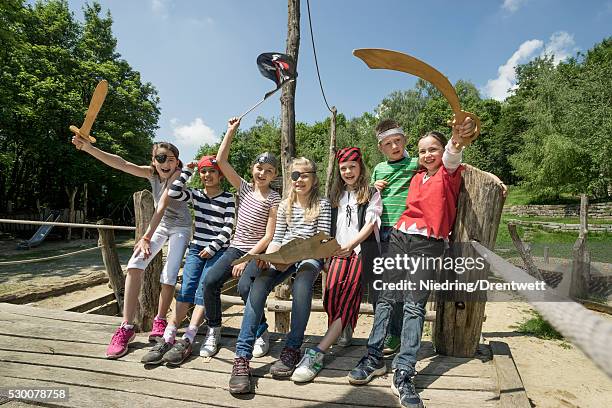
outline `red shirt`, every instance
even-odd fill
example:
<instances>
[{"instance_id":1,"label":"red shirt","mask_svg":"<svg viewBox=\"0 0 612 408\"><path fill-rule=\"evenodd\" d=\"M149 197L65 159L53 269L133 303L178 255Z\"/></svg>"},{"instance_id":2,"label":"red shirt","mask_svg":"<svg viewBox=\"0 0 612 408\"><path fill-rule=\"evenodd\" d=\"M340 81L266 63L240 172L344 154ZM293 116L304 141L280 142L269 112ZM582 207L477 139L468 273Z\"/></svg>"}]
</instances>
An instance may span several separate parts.
<instances>
[{"instance_id":1,"label":"red shirt","mask_svg":"<svg viewBox=\"0 0 612 408\"><path fill-rule=\"evenodd\" d=\"M465 167L461 165L451 175L443 165L432 177L423 184L423 179L426 174L426 170L419 171L411 180L407 198L407 207L397 222L394 228L398 228L404 223L406 229L416 223L418 229L427 228L428 236L447 239L454 225L457 207L457 201L461 185L462 178L461 174Z\"/></svg>"}]
</instances>

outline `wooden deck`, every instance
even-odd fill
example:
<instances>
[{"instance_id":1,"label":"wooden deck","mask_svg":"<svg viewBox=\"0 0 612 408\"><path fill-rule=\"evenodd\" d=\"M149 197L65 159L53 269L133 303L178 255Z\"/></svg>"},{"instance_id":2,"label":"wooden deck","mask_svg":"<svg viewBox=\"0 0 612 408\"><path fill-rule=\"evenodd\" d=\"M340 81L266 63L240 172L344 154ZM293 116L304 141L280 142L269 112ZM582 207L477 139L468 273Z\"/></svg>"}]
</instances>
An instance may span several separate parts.
<instances>
[{"instance_id":1,"label":"wooden deck","mask_svg":"<svg viewBox=\"0 0 612 408\"><path fill-rule=\"evenodd\" d=\"M366 386L351 386L344 377L364 353L365 339L357 339L352 347L332 349L326 358L324 369L314 382L302 385L272 379L268 373L270 365L278 356L282 347L281 336L274 335L270 354L264 358L254 359L251 363L256 384L256 393L238 398L228 392L228 384L234 353L236 330L225 330L220 352L210 360L195 355L180 368L170 368L163 366L145 367L139 362L149 346L145 335L138 335L126 356L117 361L107 360L104 356L105 348L121 318L77 313L0 303L0 386L39 387L69 387L69 402L55 402L52 406L86 407L169 407L175 402L185 407L206 405L224 407L313 407L336 406L383 407L400 405L390 389L391 374L376 379ZM477 358L456 358L435 355L430 342L425 342L420 352L416 385L428 408L439 407L501 407L497 369L489 346L481 344ZM306 337L306 345L317 342L318 336ZM193 350L197 353L202 336L198 336ZM8 402L6 406L22 406L15 402Z\"/></svg>"}]
</instances>

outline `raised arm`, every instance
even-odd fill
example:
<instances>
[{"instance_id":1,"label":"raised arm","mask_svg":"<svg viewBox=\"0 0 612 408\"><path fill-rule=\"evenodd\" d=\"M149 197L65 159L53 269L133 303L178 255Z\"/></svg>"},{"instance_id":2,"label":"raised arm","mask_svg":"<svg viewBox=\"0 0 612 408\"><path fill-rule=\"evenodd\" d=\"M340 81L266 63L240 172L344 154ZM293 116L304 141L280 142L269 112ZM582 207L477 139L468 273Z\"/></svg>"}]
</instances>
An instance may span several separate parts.
<instances>
[{"instance_id":1,"label":"raised arm","mask_svg":"<svg viewBox=\"0 0 612 408\"><path fill-rule=\"evenodd\" d=\"M151 166L140 166L127 161L121 157L117 155L105 152L93 146L89 141L79 136L75 135L72 139L72 143L76 146L77 149L87 152L95 158L109 166L116 169L138 177L149 178L153 175L153 170Z\"/></svg>"},{"instance_id":2,"label":"raised arm","mask_svg":"<svg viewBox=\"0 0 612 408\"><path fill-rule=\"evenodd\" d=\"M186 165L182 170L179 176L173 181L168 190L167 193L170 198L175 199L181 201L187 201L192 198L191 194L191 190L184 186L193 173L193 169L197 166L197 162L191 162Z\"/></svg>"},{"instance_id":3,"label":"raised arm","mask_svg":"<svg viewBox=\"0 0 612 408\"><path fill-rule=\"evenodd\" d=\"M233 117L228 122L228 128L219 148L216 156L217 162L224 176L236 190L239 190L241 181L241 177L234 169L231 165L228 160L231 142L240 124L239 118Z\"/></svg>"}]
</instances>

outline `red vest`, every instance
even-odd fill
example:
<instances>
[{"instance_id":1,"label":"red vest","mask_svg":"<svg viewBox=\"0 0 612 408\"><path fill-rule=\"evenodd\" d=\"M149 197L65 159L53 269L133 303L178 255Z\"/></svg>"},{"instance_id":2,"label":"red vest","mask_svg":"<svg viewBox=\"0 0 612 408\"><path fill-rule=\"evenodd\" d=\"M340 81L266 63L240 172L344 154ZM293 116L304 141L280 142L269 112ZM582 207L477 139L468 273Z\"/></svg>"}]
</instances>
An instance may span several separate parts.
<instances>
[{"instance_id":1,"label":"red vest","mask_svg":"<svg viewBox=\"0 0 612 408\"><path fill-rule=\"evenodd\" d=\"M451 175L443 165L430 179L423 183L423 179L426 174L426 170L419 171L411 180L407 198L407 207L395 225L396 229L404 223L406 229L416 223L417 228L421 229L427 227L428 235L439 238L448 238L455 221L458 195L460 190L464 166L460 165Z\"/></svg>"}]
</instances>

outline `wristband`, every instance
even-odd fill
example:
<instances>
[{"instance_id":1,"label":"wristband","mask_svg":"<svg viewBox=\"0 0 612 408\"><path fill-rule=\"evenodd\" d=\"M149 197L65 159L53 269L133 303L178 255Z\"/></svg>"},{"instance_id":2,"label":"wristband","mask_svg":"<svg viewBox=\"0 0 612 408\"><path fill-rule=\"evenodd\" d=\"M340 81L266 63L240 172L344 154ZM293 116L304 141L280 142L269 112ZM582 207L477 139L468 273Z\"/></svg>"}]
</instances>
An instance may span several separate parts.
<instances>
[{"instance_id":1,"label":"wristband","mask_svg":"<svg viewBox=\"0 0 612 408\"><path fill-rule=\"evenodd\" d=\"M150 243L150 238L149 238L145 236L144 235L141 239Z\"/></svg>"}]
</instances>

